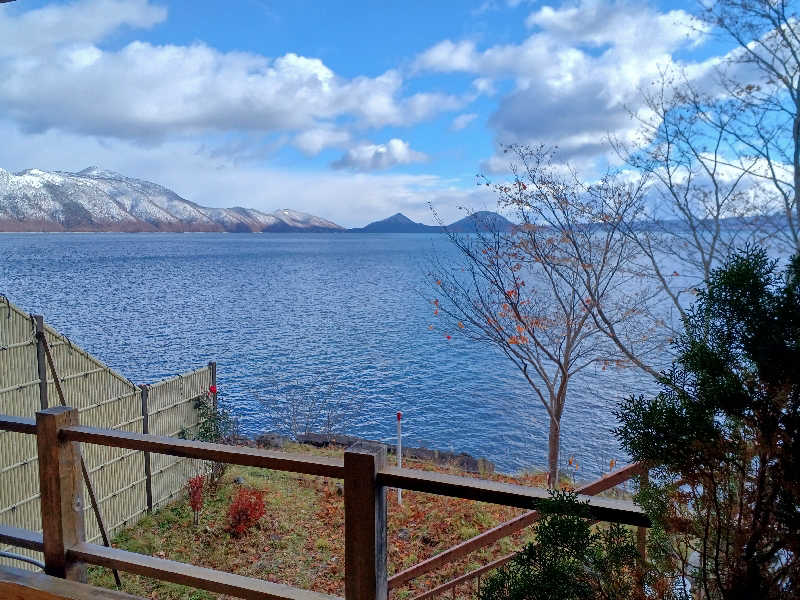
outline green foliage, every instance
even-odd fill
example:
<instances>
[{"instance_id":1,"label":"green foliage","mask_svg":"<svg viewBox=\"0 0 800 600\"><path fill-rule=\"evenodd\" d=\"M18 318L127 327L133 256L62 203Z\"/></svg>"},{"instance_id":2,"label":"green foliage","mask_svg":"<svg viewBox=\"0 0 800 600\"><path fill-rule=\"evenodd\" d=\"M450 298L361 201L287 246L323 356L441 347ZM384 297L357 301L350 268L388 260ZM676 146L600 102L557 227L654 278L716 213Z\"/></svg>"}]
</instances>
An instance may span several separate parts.
<instances>
[{"instance_id":1,"label":"green foliage","mask_svg":"<svg viewBox=\"0 0 800 600\"><path fill-rule=\"evenodd\" d=\"M724 266L714 271L685 322L685 332L677 342L678 357L672 369L661 377L662 391L654 398L638 396L627 399L616 414L621 423L615 434L632 458L653 464L657 478L637 497L655 524L652 553L666 573L672 569L676 587L702 587L705 598L794 598L800 567L798 562L800 521L800 255L793 257L784 273L778 271L777 262L769 260L764 250L750 247L732 256Z\"/></svg>"},{"instance_id":2,"label":"green foliage","mask_svg":"<svg viewBox=\"0 0 800 600\"><path fill-rule=\"evenodd\" d=\"M214 401L212 394L210 392L195 399L194 407L198 412L198 418L199 422L197 431L196 440L214 443L224 443L238 435L238 421L230 410ZM214 462L210 465L209 483L213 488L228 469L227 463Z\"/></svg>"},{"instance_id":3,"label":"green foliage","mask_svg":"<svg viewBox=\"0 0 800 600\"><path fill-rule=\"evenodd\" d=\"M226 407L214 403L212 395L208 393L195 399L194 407L198 412L198 418L199 422L196 439L202 441L216 443L222 443L238 434L238 423L232 412Z\"/></svg>"},{"instance_id":4,"label":"green foliage","mask_svg":"<svg viewBox=\"0 0 800 600\"><path fill-rule=\"evenodd\" d=\"M639 558L632 536L628 530L617 524L592 532L586 504L579 502L575 494L567 491L551 491L551 499L540 507L541 518L535 526L536 539L507 564L500 568L483 583L479 592L479 600L538 600L619 599L634 598L635 579Z\"/></svg>"}]
</instances>

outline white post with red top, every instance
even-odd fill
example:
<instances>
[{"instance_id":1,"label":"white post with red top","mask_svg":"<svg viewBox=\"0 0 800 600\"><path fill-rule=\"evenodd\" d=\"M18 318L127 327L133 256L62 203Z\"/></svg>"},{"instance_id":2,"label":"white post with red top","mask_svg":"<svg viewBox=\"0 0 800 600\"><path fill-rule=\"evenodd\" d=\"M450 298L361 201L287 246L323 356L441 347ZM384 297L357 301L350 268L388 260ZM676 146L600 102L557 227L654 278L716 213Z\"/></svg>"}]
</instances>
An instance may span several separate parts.
<instances>
[{"instance_id":1,"label":"white post with red top","mask_svg":"<svg viewBox=\"0 0 800 600\"><path fill-rule=\"evenodd\" d=\"M397 414L397 464L398 468L402 468L402 413L398 411ZM397 492L398 504L402 506L402 489L397 487Z\"/></svg>"}]
</instances>

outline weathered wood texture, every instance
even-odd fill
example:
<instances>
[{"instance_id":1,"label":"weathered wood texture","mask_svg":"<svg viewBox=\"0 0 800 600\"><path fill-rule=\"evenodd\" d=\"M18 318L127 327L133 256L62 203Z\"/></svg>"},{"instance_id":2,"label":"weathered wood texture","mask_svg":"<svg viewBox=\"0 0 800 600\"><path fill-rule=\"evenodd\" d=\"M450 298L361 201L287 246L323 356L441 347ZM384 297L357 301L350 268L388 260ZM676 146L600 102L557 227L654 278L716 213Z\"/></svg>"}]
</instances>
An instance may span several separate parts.
<instances>
[{"instance_id":1,"label":"weathered wood texture","mask_svg":"<svg viewBox=\"0 0 800 600\"><path fill-rule=\"evenodd\" d=\"M476 578L505 564L514 558L517 553L511 553L493 561L485 565L447 582L416 596L411 600L425 600L429 598L435 597L447 591L469 582Z\"/></svg>"},{"instance_id":2,"label":"weathered wood texture","mask_svg":"<svg viewBox=\"0 0 800 600\"><path fill-rule=\"evenodd\" d=\"M339 459L265 450L256 448L234 446L159 436L109 430L83 426L72 426L64 429L63 434L66 439L88 443L161 453L166 455L263 468L337 478L344 478L344 463Z\"/></svg>"},{"instance_id":3,"label":"weathered wood texture","mask_svg":"<svg viewBox=\"0 0 800 600\"><path fill-rule=\"evenodd\" d=\"M48 397L47 374L47 365L45 357L44 320L43 315L32 315L34 321L36 340L37 373L39 378L40 404L40 409L45 409L49 407Z\"/></svg>"},{"instance_id":4,"label":"weathered wood texture","mask_svg":"<svg viewBox=\"0 0 800 600\"><path fill-rule=\"evenodd\" d=\"M78 408L81 422L90 425L137 432L142 431L141 391L136 385L75 345L45 323L42 328L54 360L66 403ZM58 403L53 377L46 374L42 382L42 365L47 365L42 345L36 343L36 320L0 296L0 405L4 414L31 418L42 406L44 396L51 406ZM84 448L84 457L110 536L121 528L133 524L147 512L147 480L142 452L98 446ZM35 438L18 435L29 430L9 428L9 432L0 433L0 522L32 530L41 530L36 449ZM199 418L194 402L199 395L207 393L212 380L210 367L206 367L154 385L156 398L149 403L157 413L151 419L149 431L161 435L177 435L184 428L190 437L196 430ZM195 466L187 459L165 456L153 458L161 462L153 468L152 482L159 495L153 502L159 506L170 501L183 491L187 477L194 474ZM88 540L99 540L102 536L93 518L86 518ZM25 550L24 554L42 560L40 556ZM16 565L0 557L0 564Z\"/></svg>"},{"instance_id":5,"label":"weathered wood texture","mask_svg":"<svg viewBox=\"0 0 800 600\"><path fill-rule=\"evenodd\" d=\"M539 518L538 511L530 511L492 528L396 574L389 579L388 586L390 590L453 561L458 560L469 553L492 544L533 524ZM577 493L590 496L612 488L642 472L645 468L637 462L623 467L605 476L584 485L576 489Z\"/></svg>"},{"instance_id":6,"label":"weathered wood texture","mask_svg":"<svg viewBox=\"0 0 800 600\"><path fill-rule=\"evenodd\" d=\"M43 531L43 545L45 568L47 574L76 581L86 581L87 574L85 564L68 558L65 550L85 540L83 491L80 454L78 444L61 439L59 432L63 426L77 423L78 411L72 408L55 407L37 413L37 435Z\"/></svg>"},{"instance_id":7,"label":"weathered wood texture","mask_svg":"<svg viewBox=\"0 0 800 600\"><path fill-rule=\"evenodd\" d=\"M146 504L147 512L152 512L153 508L152 477L150 454L149 452L143 452L144 471L145 479ZM142 423L142 434L149 434L149 413L148 405L149 387L146 385L141 385L141 399L143 420Z\"/></svg>"},{"instance_id":8,"label":"weathered wood texture","mask_svg":"<svg viewBox=\"0 0 800 600\"><path fill-rule=\"evenodd\" d=\"M0 525L0 543L8 544L17 548L23 548L43 552L43 537L41 533L5 525Z\"/></svg>"},{"instance_id":9,"label":"weathered wood texture","mask_svg":"<svg viewBox=\"0 0 800 600\"><path fill-rule=\"evenodd\" d=\"M385 487L378 482L378 473L385 465L385 448L377 444L360 444L346 450L344 456L345 559L345 593L347 600L386 600L388 592L387 579L387 512Z\"/></svg>"},{"instance_id":10,"label":"weathered wood texture","mask_svg":"<svg viewBox=\"0 0 800 600\"><path fill-rule=\"evenodd\" d=\"M132 573L238 597L259 600L341 600L337 597L299 589L284 585L192 565L87 543L83 543L72 548L69 553L73 559L110 568L115 568Z\"/></svg>"},{"instance_id":11,"label":"weathered wood texture","mask_svg":"<svg viewBox=\"0 0 800 600\"><path fill-rule=\"evenodd\" d=\"M10 567L0 567L0 598L8 600L144 600L143 598L120 592L53 577L42 573L37 573Z\"/></svg>"},{"instance_id":12,"label":"weathered wood texture","mask_svg":"<svg viewBox=\"0 0 800 600\"><path fill-rule=\"evenodd\" d=\"M378 481L381 485L468 499L522 508L534 509L543 501L549 498L548 491L542 488L535 488L438 473L390 467L386 467L378 474ZM588 511L592 518L604 521L612 521L624 524L649 527L651 523L642 509L631 502L582 495L579 499L586 502Z\"/></svg>"}]
</instances>

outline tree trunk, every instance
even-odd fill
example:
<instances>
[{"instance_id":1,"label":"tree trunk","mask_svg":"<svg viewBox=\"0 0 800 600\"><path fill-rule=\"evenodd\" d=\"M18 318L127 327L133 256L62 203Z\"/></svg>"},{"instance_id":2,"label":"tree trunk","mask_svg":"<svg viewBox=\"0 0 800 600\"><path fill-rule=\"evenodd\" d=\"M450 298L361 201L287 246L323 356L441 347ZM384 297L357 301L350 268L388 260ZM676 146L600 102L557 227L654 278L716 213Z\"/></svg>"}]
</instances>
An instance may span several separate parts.
<instances>
[{"instance_id":1,"label":"tree trunk","mask_svg":"<svg viewBox=\"0 0 800 600\"><path fill-rule=\"evenodd\" d=\"M548 488L557 488L559 472L558 463L559 457L560 435L560 423L556 419L551 417L549 431L548 462Z\"/></svg>"}]
</instances>

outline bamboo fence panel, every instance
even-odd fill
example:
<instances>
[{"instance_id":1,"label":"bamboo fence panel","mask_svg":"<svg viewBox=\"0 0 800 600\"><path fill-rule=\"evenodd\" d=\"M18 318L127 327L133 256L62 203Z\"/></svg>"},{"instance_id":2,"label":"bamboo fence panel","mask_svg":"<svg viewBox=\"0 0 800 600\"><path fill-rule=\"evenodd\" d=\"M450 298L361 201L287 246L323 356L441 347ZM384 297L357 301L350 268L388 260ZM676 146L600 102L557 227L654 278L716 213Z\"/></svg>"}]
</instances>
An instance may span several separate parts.
<instances>
[{"instance_id":1,"label":"bamboo fence panel","mask_svg":"<svg viewBox=\"0 0 800 600\"><path fill-rule=\"evenodd\" d=\"M141 433L143 424L141 389L129 380L83 350L45 324L45 336L51 349L66 403L79 409L81 424ZM121 529L134 524L147 510L144 456L142 452L95 445L83 445L83 452L109 536ZM0 295L0 413L18 416L33 416L40 407L40 388L34 323L29 315ZM35 437L11 432L0 432L0 522L29 530L41 531L37 450ZM150 417L150 432L162 435L176 435L184 426L189 432L196 431L198 419L194 398L206 392L211 384L210 367L205 368L154 385L158 413ZM191 461L174 459L159 465L158 477L154 468L153 484L158 480L160 505L179 494L184 488L187 476L193 475ZM100 532L88 499L88 493L84 489L86 534L89 542L100 541ZM59 405L59 400L52 375L48 370L47 392L50 406ZM41 559L41 553L0 546L4 549ZM0 558L0 563L20 567L20 562ZM148 413L154 410L152 400Z\"/></svg>"},{"instance_id":2,"label":"bamboo fence panel","mask_svg":"<svg viewBox=\"0 0 800 600\"><path fill-rule=\"evenodd\" d=\"M212 381L211 368L204 368L160 382L149 387L148 406L149 432L155 435L172 436L181 436L191 439L196 438L199 422L199 415L194 403L206 396ZM151 454L153 504L154 508L163 506L175 498L184 488L187 479L205 471L205 463L199 461L158 454Z\"/></svg>"},{"instance_id":3,"label":"bamboo fence panel","mask_svg":"<svg viewBox=\"0 0 800 600\"><path fill-rule=\"evenodd\" d=\"M16 416L30 416L40 409L39 382L34 324L29 316L4 298L0 297L0 412ZM0 522L17 527L41 531L41 511L39 501L39 485L36 441L35 437L11 432L0 432ZM12 548L0 545L0 549L12 551L42 560L42 554L34 551ZM0 558L0 564L24 566L18 562Z\"/></svg>"}]
</instances>

